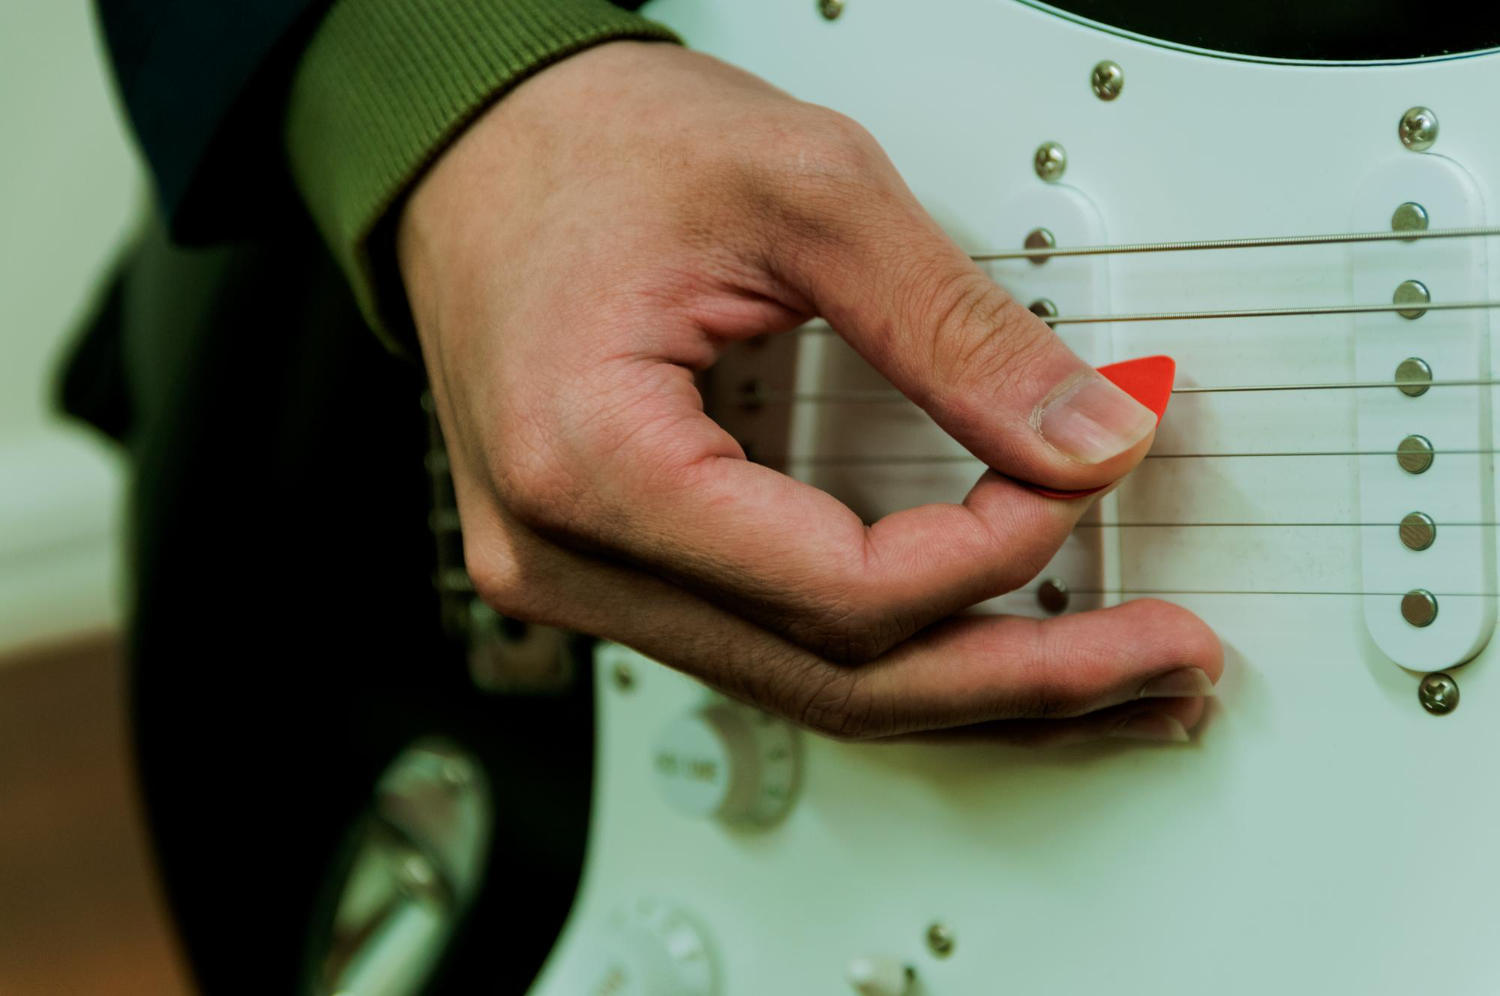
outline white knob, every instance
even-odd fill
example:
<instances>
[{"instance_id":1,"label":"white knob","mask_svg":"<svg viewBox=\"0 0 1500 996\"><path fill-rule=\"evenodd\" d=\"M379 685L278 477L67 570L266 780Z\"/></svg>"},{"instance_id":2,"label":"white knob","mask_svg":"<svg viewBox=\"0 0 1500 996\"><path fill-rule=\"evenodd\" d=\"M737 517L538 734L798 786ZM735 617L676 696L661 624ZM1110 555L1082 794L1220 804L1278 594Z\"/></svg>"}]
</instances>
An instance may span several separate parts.
<instances>
[{"instance_id":1,"label":"white knob","mask_svg":"<svg viewBox=\"0 0 1500 996\"><path fill-rule=\"evenodd\" d=\"M846 975L847 980L858 996L905 996L910 990L913 974L905 965L893 959L877 957L860 957L850 962Z\"/></svg>"},{"instance_id":2,"label":"white knob","mask_svg":"<svg viewBox=\"0 0 1500 996\"><path fill-rule=\"evenodd\" d=\"M664 729L655 746L653 764L656 780L668 803L686 815L769 825L781 817L792 802L798 776L795 731L787 724L758 710L732 703L718 703L681 715Z\"/></svg>"},{"instance_id":3,"label":"white knob","mask_svg":"<svg viewBox=\"0 0 1500 996\"><path fill-rule=\"evenodd\" d=\"M653 901L640 901L582 939L579 956L560 971L560 982L549 991L580 996L715 996L718 992L711 956L701 933L685 916L672 907Z\"/></svg>"}]
</instances>

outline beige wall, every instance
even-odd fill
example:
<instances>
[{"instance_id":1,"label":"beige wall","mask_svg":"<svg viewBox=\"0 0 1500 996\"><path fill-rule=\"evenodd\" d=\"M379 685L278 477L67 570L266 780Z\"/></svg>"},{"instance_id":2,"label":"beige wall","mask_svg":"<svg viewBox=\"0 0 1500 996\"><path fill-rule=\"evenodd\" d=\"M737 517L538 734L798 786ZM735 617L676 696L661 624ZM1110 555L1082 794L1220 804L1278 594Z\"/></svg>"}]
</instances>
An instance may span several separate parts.
<instances>
[{"instance_id":1,"label":"beige wall","mask_svg":"<svg viewBox=\"0 0 1500 996\"><path fill-rule=\"evenodd\" d=\"M111 453L83 432L63 427L49 409L50 385L59 352L87 307L102 273L128 234L142 197L141 171L110 91L90 4L85 0L0 0L0 658L15 647L110 623L119 614L113 580L117 567L115 527L121 469Z\"/></svg>"}]
</instances>

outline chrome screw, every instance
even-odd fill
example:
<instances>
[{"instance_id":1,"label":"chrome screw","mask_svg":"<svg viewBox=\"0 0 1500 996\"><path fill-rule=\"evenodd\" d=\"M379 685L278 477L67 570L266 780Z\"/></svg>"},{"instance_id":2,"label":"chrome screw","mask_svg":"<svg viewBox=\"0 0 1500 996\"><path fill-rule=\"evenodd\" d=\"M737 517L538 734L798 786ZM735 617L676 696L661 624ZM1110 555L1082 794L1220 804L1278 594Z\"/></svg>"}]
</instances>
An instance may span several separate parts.
<instances>
[{"instance_id":1,"label":"chrome screw","mask_svg":"<svg viewBox=\"0 0 1500 996\"><path fill-rule=\"evenodd\" d=\"M625 663L617 663L612 670L612 679L616 689L622 692L629 692L634 688L636 680L633 670Z\"/></svg>"},{"instance_id":2,"label":"chrome screw","mask_svg":"<svg viewBox=\"0 0 1500 996\"><path fill-rule=\"evenodd\" d=\"M1434 715L1445 715L1455 710L1459 702L1460 692L1455 680L1447 674L1440 671L1424 676L1419 686L1419 700L1425 710Z\"/></svg>"},{"instance_id":3,"label":"chrome screw","mask_svg":"<svg viewBox=\"0 0 1500 996\"><path fill-rule=\"evenodd\" d=\"M1403 145L1411 151L1420 152L1427 150L1434 144L1438 136L1439 126L1438 120L1433 110L1419 106L1408 109L1401 118L1398 127L1398 135Z\"/></svg>"},{"instance_id":4,"label":"chrome screw","mask_svg":"<svg viewBox=\"0 0 1500 996\"><path fill-rule=\"evenodd\" d=\"M1124 75L1122 68L1116 63L1110 60L1105 60L1100 62L1092 69L1090 82L1092 90L1100 100L1108 102L1118 97L1123 89Z\"/></svg>"},{"instance_id":5,"label":"chrome screw","mask_svg":"<svg viewBox=\"0 0 1500 996\"><path fill-rule=\"evenodd\" d=\"M1400 283L1393 293L1392 304L1425 304L1431 302L1431 296L1427 287L1421 282L1417 280L1407 280ZM1421 317L1426 313L1426 309L1418 308L1404 308L1397 311L1400 316L1410 320L1414 320Z\"/></svg>"},{"instance_id":6,"label":"chrome screw","mask_svg":"<svg viewBox=\"0 0 1500 996\"><path fill-rule=\"evenodd\" d=\"M1432 624L1438 616L1438 603L1436 598L1431 592L1424 589L1414 589L1404 595L1401 604L1401 612L1404 619L1414 627L1423 628Z\"/></svg>"},{"instance_id":7,"label":"chrome screw","mask_svg":"<svg viewBox=\"0 0 1500 996\"><path fill-rule=\"evenodd\" d=\"M1042 608L1050 614L1056 615L1066 610L1069 603L1069 590L1066 582L1059 578L1047 578L1040 583L1037 592L1037 601Z\"/></svg>"},{"instance_id":8,"label":"chrome screw","mask_svg":"<svg viewBox=\"0 0 1500 996\"><path fill-rule=\"evenodd\" d=\"M1064 174L1067 164L1066 150L1058 142L1048 141L1039 146L1034 155L1034 168L1038 177L1049 183L1058 181Z\"/></svg>"},{"instance_id":9,"label":"chrome screw","mask_svg":"<svg viewBox=\"0 0 1500 996\"><path fill-rule=\"evenodd\" d=\"M1405 202L1397 207L1393 213L1391 220L1391 230L1396 231L1425 231L1429 225L1429 218L1428 214L1423 206L1414 202Z\"/></svg>"},{"instance_id":10,"label":"chrome screw","mask_svg":"<svg viewBox=\"0 0 1500 996\"><path fill-rule=\"evenodd\" d=\"M1430 389L1432 374L1431 366L1420 358L1410 357L1400 363L1396 369L1394 378L1400 391L1408 397L1420 397Z\"/></svg>"},{"instance_id":11,"label":"chrome screw","mask_svg":"<svg viewBox=\"0 0 1500 996\"><path fill-rule=\"evenodd\" d=\"M1415 551L1427 550L1435 541L1436 529L1434 520L1424 512L1412 512L1403 517L1399 527L1399 536L1405 546Z\"/></svg>"},{"instance_id":12,"label":"chrome screw","mask_svg":"<svg viewBox=\"0 0 1500 996\"><path fill-rule=\"evenodd\" d=\"M844 4L843 0L819 0L818 5L818 9L823 18L830 21L837 19L844 10Z\"/></svg>"},{"instance_id":13,"label":"chrome screw","mask_svg":"<svg viewBox=\"0 0 1500 996\"><path fill-rule=\"evenodd\" d=\"M1038 227L1029 232L1023 241L1023 248L1030 250L1055 248L1056 244L1055 236L1048 229ZM1027 257L1033 265L1041 265L1047 262L1050 257L1043 255Z\"/></svg>"},{"instance_id":14,"label":"chrome screw","mask_svg":"<svg viewBox=\"0 0 1500 996\"><path fill-rule=\"evenodd\" d=\"M949 956L953 951L955 939L951 929L941 922L935 922L929 926L926 935L926 942L929 949L935 956L942 958Z\"/></svg>"},{"instance_id":15,"label":"chrome screw","mask_svg":"<svg viewBox=\"0 0 1500 996\"><path fill-rule=\"evenodd\" d=\"M1053 300L1042 298L1032 302L1027 309L1034 315L1044 320L1057 317L1059 311Z\"/></svg>"}]
</instances>

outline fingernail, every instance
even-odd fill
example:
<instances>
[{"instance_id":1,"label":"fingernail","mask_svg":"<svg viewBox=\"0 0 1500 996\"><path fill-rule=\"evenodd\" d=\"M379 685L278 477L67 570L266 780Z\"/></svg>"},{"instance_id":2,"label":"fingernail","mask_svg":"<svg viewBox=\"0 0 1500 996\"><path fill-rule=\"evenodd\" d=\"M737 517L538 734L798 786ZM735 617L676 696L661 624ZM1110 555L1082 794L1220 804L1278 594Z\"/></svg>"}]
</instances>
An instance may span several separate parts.
<instances>
[{"instance_id":1,"label":"fingernail","mask_svg":"<svg viewBox=\"0 0 1500 996\"><path fill-rule=\"evenodd\" d=\"M1166 742L1185 743L1190 740L1187 730L1179 720L1167 714L1153 712L1134 716L1119 727L1110 732L1109 736L1113 738Z\"/></svg>"},{"instance_id":2,"label":"fingernail","mask_svg":"<svg viewBox=\"0 0 1500 996\"><path fill-rule=\"evenodd\" d=\"M1215 695L1215 686L1204 670L1193 667L1186 667L1165 673L1145 683L1138 692L1138 698L1193 697L1209 697Z\"/></svg>"},{"instance_id":3,"label":"fingernail","mask_svg":"<svg viewBox=\"0 0 1500 996\"><path fill-rule=\"evenodd\" d=\"M1157 424L1156 414L1100 375L1091 372L1081 376L1042 406L1034 415L1034 425L1042 437L1056 449L1073 459L1086 464L1098 464L1131 448L1151 432Z\"/></svg>"}]
</instances>

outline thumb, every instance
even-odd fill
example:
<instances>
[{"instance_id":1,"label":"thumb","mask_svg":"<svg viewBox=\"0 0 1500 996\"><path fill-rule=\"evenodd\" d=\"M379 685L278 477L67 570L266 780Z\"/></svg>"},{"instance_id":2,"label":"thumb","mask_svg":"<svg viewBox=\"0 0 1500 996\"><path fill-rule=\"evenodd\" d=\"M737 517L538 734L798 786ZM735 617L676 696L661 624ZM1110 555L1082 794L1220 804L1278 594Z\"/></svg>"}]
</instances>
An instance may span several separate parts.
<instances>
[{"instance_id":1,"label":"thumb","mask_svg":"<svg viewBox=\"0 0 1500 996\"><path fill-rule=\"evenodd\" d=\"M1005 475L1055 491L1099 489L1126 475L1146 453L1157 422L1156 414L1087 365L1047 326L990 279L941 231L891 170L894 185L872 196L867 191L838 218L821 224L816 250L794 252L786 275L826 319L868 361L978 458Z\"/></svg>"}]
</instances>

